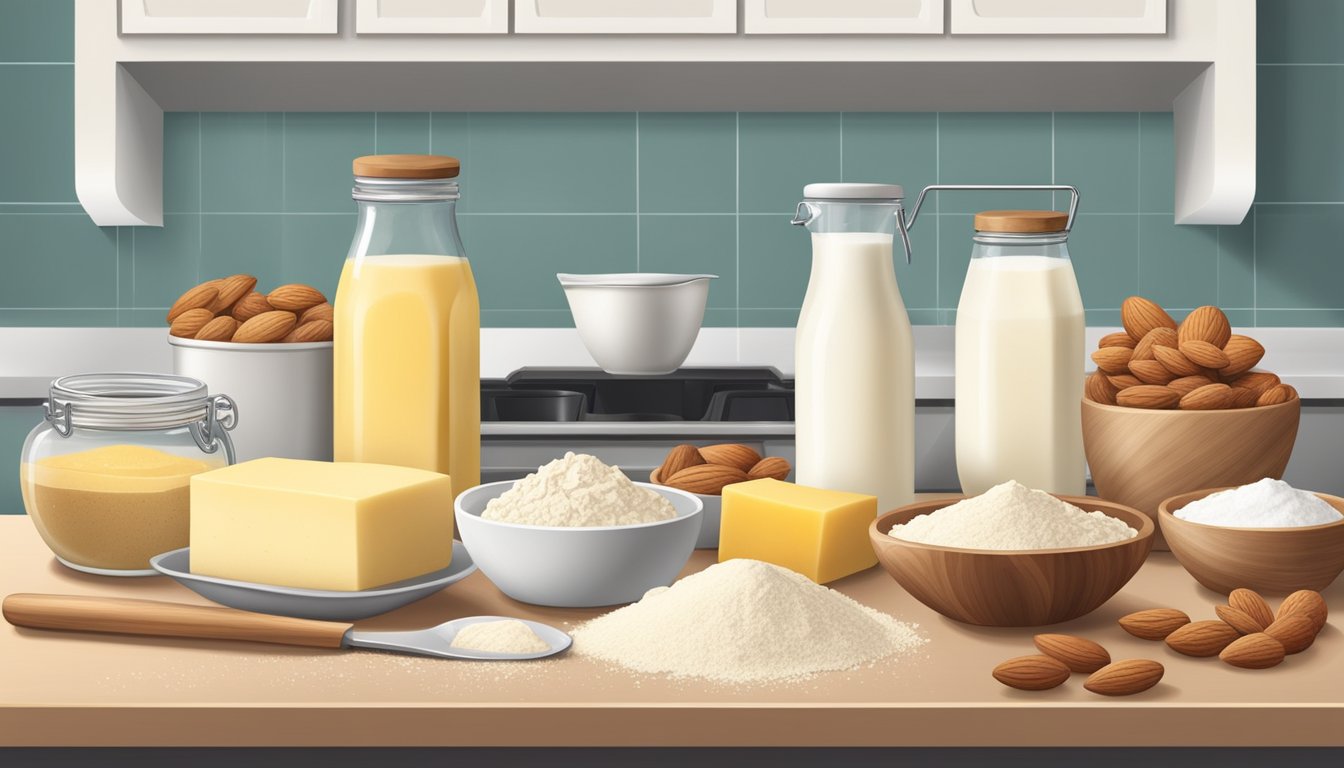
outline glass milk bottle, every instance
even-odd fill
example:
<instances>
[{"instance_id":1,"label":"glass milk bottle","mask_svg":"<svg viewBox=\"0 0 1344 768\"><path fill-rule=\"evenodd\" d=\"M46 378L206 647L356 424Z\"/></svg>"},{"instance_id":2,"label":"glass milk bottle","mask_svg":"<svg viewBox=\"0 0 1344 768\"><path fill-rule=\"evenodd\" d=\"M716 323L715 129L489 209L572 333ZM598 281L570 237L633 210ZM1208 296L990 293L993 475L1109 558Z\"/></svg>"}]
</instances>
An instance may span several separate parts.
<instances>
[{"instance_id":1,"label":"glass milk bottle","mask_svg":"<svg viewBox=\"0 0 1344 768\"><path fill-rule=\"evenodd\" d=\"M1085 325L1083 305L1067 249L1070 214L1053 211L989 211L976 214L973 252L958 306L955 331L955 441L958 473L964 494L980 494L992 486L1010 480L1057 494L1084 495L1085 469L1080 407L1084 385Z\"/></svg>"},{"instance_id":2,"label":"glass milk bottle","mask_svg":"<svg viewBox=\"0 0 1344 768\"><path fill-rule=\"evenodd\" d=\"M479 306L477 292L455 222L459 161L450 157L411 155L364 156L354 161L355 184L353 194L359 209L357 230L339 282L335 306L334 341L334 460L395 464L450 474L455 494L480 483Z\"/></svg>"},{"instance_id":3,"label":"glass milk bottle","mask_svg":"<svg viewBox=\"0 0 1344 768\"><path fill-rule=\"evenodd\" d=\"M811 234L813 253L811 273L798 324L795 344L796 478L803 485L875 495L883 512L913 500L914 450L914 363L912 330L892 266L893 237L898 231L909 254L902 211L902 187L879 184L808 184L793 223L805 225Z\"/></svg>"}]
</instances>

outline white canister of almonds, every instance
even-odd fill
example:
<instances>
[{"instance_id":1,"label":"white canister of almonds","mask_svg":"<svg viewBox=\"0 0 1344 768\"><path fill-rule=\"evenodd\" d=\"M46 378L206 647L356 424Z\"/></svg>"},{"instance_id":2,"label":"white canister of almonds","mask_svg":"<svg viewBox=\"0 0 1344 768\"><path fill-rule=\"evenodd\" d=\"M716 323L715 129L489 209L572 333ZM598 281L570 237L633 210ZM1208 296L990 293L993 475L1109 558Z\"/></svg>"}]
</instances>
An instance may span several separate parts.
<instances>
[{"instance_id":1,"label":"white canister of almonds","mask_svg":"<svg viewBox=\"0 0 1344 768\"><path fill-rule=\"evenodd\" d=\"M198 340L169 336L175 373L204 381L212 392L228 392L238 407L238 424L231 434L239 461L270 457L331 461L332 457L332 346L331 341L303 343L242 343Z\"/></svg>"}]
</instances>

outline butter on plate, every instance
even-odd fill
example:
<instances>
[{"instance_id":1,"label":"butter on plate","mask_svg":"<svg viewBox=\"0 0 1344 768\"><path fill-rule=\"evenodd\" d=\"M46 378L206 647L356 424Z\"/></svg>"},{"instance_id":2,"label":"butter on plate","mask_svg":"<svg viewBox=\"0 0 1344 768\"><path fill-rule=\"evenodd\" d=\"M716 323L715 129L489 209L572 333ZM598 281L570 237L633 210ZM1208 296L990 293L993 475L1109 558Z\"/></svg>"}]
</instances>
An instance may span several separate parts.
<instances>
[{"instance_id":1,"label":"butter on plate","mask_svg":"<svg viewBox=\"0 0 1344 768\"><path fill-rule=\"evenodd\" d=\"M449 476L429 471L389 465L262 458L192 476L190 491L190 567L193 574L279 586L346 591L369 589L443 569L450 564L453 538L453 496Z\"/></svg>"}]
</instances>

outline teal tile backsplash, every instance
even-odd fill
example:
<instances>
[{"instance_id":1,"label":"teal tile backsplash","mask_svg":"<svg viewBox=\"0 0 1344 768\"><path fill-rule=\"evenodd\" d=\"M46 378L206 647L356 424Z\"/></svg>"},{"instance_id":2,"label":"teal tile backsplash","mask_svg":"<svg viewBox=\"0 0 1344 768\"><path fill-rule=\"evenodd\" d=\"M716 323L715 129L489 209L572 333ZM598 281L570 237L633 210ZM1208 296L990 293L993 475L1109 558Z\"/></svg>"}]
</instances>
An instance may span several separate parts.
<instances>
[{"instance_id":1,"label":"teal tile backsplash","mask_svg":"<svg viewBox=\"0 0 1344 768\"><path fill-rule=\"evenodd\" d=\"M367 151L453 153L463 161L461 227L480 287L483 324L495 327L571 326L555 271L667 270L716 272L705 323L714 326L790 326L796 319L810 269L807 234L787 220L808 181L892 181L913 192L931 183L1073 183L1084 193L1071 247L1090 323L1115 324L1122 298L1140 290L1179 309L1217 301L1241 324L1342 325L1344 310L1333 283L1344 217L1344 6L1339 0L1263 0L1259 23L1258 199L1241 226L1183 227L1172 224L1174 156L1170 113L175 113L165 118L164 168L165 228L96 228L81 211L73 185L73 0L0 0L0 104L19 104L0 125L0 323L8 325L157 325L176 293L199 279L241 271L255 273L265 285L304 280L332 293L354 226L349 160ZM931 199L914 232L914 263L892 254L904 297L915 323L951 323L970 249L970 213L978 209L1051 205L1048 194L959 193Z\"/></svg>"}]
</instances>

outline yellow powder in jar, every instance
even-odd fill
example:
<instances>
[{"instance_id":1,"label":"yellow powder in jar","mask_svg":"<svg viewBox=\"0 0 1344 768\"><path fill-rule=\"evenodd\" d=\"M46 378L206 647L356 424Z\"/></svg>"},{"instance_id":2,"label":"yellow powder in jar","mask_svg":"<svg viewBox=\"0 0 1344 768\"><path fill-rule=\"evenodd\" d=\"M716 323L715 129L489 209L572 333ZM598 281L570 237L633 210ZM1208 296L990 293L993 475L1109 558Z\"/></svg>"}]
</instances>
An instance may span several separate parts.
<instances>
[{"instance_id":1,"label":"yellow powder in jar","mask_svg":"<svg viewBox=\"0 0 1344 768\"><path fill-rule=\"evenodd\" d=\"M108 570L144 570L153 555L187 546L189 539L189 477L214 468L205 462L138 445L112 445L46 458L20 465L23 501L40 534L56 555L69 563Z\"/></svg>"}]
</instances>

